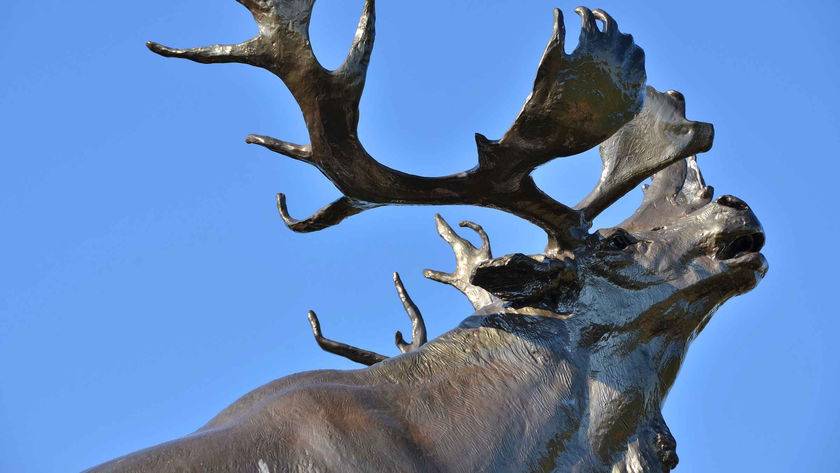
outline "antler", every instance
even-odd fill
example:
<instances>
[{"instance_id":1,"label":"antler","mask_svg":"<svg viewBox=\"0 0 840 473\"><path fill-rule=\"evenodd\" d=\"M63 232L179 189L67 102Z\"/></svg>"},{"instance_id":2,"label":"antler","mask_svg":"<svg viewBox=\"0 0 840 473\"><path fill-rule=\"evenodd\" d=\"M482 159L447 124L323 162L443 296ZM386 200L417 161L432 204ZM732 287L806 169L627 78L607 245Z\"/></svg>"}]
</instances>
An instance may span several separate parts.
<instances>
[{"instance_id":1,"label":"antler","mask_svg":"<svg viewBox=\"0 0 840 473\"><path fill-rule=\"evenodd\" d=\"M427 342L427 334L424 320L419 310L406 291L399 274L395 272L393 276L398 295L412 323L412 342L409 343L405 341L401 332L396 330L395 337L395 344L402 353L407 353L418 349Z\"/></svg>"},{"instance_id":2,"label":"antler","mask_svg":"<svg viewBox=\"0 0 840 473\"><path fill-rule=\"evenodd\" d=\"M401 332L397 331L395 335L395 342L398 349L404 354L419 349L427 340L425 322L419 310L410 297L405 288L398 273L394 273L393 277L398 296L412 323L412 340L411 344L405 341ZM315 312L310 310L308 314L308 318L316 341L323 350L349 359L355 362L369 366L389 358L377 353L325 338L322 333L319 320Z\"/></svg>"},{"instance_id":3,"label":"antler","mask_svg":"<svg viewBox=\"0 0 840 473\"><path fill-rule=\"evenodd\" d=\"M659 92L652 87L647 87L645 105L639 114L599 147L604 167L597 187L575 207L581 210L587 220L591 220L647 178L665 168L692 155L710 150L713 142L714 130L712 124L687 120L685 116L685 100L683 95L677 91Z\"/></svg>"},{"instance_id":4,"label":"antler","mask_svg":"<svg viewBox=\"0 0 840 473\"><path fill-rule=\"evenodd\" d=\"M643 50L634 44L632 36L621 33L615 20L602 10L579 7L574 11L581 16L582 25L578 46L570 56L565 53L565 30L562 13L559 9L554 9L554 32L543 55L532 92L511 128L498 143L499 147L517 157L515 164L526 173L556 157L574 155L592 148L613 134L640 111L644 97L642 92L646 79ZM597 28L596 19L604 22L603 32Z\"/></svg>"},{"instance_id":5,"label":"antler","mask_svg":"<svg viewBox=\"0 0 840 473\"><path fill-rule=\"evenodd\" d=\"M476 232L482 240L482 246L478 249L469 241L459 236L438 213L435 217L437 230L440 235L452 248L456 261L455 271L451 273L445 273L428 269L424 271L424 276L435 281L450 285L456 288L468 298L475 309L479 309L499 300L485 290L471 283L470 278L477 267L483 263L492 260L492 253L488 236L481 226L472 222L464 221L458 225L463 228L468 228Z\"/></svg>"},{"instance_id":6,"label":"antler","mask_svg":"<svg viewBox=\"0 0 840 473\"><path fill-rule=\"evenodd\" d=\"M714 189L710 186L706 186L695 155L673 164L653 176L651 185L646 187L643 201L639 209L619 226L630 231L641 231L654 229L665 225L708 204L713 199Z\"/></svg>"},{"instance_id":7,"label":"antler","mask_svg":"<svg viewBox=\"0 0 840 473\"><path fill-rule=\"evenodd\" d=\"M319 320L316 313L311 310L308 313L308 318L316 341L323 350L343 357L355 362L369 366L387 359L388 357L377 353L362 349L340 342L323 337Z\"/></svg>"},{"instance_id":8,"label":"antler","mask_svg":"<svg viewBox=\"0 0 840 473\"><path fill-rule=\"evenodd\" d=\"M245 43L190 49L175 49L149 42L149 49L164 56L184 58L203 63L238 62L264 68L282 79L301 107L311 143L303 146L264 136L250 135L246 141L317 167L345 195L302 221L290 217L284 194L278 194L278 208L286 224L296 232L312 232L335 225L346 218L372 208L389 204L468 204L500 209L528 220L544 229L549 237L549 254L577 244L590 224L584 212L564 206L541 191L529 175L538 166L558 157L567 156L589 149L613 134L640 110L645 79L644 54L629 35L619 33L616 22L601 10L576 9L583 22L579 45L570 56L563 51L565 30L560 10L555 10L554 33L543 56L531 95L509 131L497 142L476 134L479 157L477 167L454 175L434 178L411 175L383 166L367 153L358 138L359 105L374 40L374 0L366 0L353 45L343 65L333 72L323 68L317 61L310 45L308 29L315 0L239 0L253 15L259 26L259 35ZM598 30L596 19L604 23L603 31Z\"/></svg>"}]
</instances>

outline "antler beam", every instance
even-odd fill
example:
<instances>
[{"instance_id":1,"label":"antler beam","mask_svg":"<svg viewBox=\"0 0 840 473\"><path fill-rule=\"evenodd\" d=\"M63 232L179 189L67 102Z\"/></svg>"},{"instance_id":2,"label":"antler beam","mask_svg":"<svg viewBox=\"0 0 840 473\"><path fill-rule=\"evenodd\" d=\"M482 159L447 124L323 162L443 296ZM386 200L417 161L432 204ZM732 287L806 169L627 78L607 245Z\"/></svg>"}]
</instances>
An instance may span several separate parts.
<instances>
[{"instance_id":1,"label":"antler beam","mask_svg":"<svg viewBox=\"0 0 840 473\"><path fill-rule=\"evenodd\" d=\"M282 79L301 107L311 143L300 145L265 136L251 135L245 141L317 167L345 195L302 221L290 217L283 194L278 195L278 208L286 224L296 232L312 232L336 225L346 218L372 208L390 204L468 204L498 209L528 220L544 229L549 237L549 254L578 245L589 225L584 213L554 200L539 189L529 175L536 167L553 159L578 153L605 141L641 109L645 78L643 53L629 35L619 33L616 22L603 11L577 8L583 24L579 44L571 55L564 52L565 29L561 12L555 9L554 32L540 64L532 93L509 131L498 142L476 134L479 158L476 168L455 175L440 177L421 177L397 171L379 163L367 153L358 138L359 106L375 36L375 0L366 0L353 43L344 64L334 72L321 67L312 50L308 31L315 0L280 1L276 0L239 0L253 15L259 26L259 35L243 43L190 49L176 49L149 42L149 48L160 55L188 59L203 63L238 62L264 68ZM603 32L597 28L596 19L604 24Z\"/></svg>"}]
</instances>

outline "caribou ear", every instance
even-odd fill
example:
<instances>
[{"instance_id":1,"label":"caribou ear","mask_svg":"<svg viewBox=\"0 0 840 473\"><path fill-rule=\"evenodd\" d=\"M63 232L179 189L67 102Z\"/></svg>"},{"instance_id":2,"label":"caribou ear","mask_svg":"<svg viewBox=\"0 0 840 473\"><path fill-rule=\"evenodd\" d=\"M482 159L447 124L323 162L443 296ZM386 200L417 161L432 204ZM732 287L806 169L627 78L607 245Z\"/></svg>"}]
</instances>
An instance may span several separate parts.
<instances>
[{"instance_id":1,"label":"caribou ear","mask_svg":"<svg viewBox=\"0 0 840 473\"><path fill-rule=\"evenodd\" d=\"M573 261L569 259L557 259L539 255L531 257L518 253L484 262L475 269L471 277L471 283L487 291L500 299L518 307L541 302L552 302L544 299L549 294L561 294L558 288L573 286L577 278L577 272Z\"/></svg>"}]
</instances>

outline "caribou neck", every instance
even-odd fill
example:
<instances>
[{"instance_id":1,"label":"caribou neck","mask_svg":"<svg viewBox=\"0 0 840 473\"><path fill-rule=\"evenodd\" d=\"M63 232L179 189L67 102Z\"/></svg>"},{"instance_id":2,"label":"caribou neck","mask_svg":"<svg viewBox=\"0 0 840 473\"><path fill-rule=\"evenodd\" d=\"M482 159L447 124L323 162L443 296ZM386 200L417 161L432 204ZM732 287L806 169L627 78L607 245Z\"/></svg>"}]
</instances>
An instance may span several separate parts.
<instances>
[{"instance_id":1,"label":"caribou neck","mask_svg":"<svg viewBox=\"0 0 840 473\"><path fill-rule=\"evenodd\" d=\"M638 345L624 357L614 357L618 345L587 345L574 316L550 317L513 314L491 314L470 316L457 328L430 342L418 350L383 362L369 369L374 378L411 391L412 402L405 405L403 414L416 429L415 437L422 445L442 458L456 454L471 461L478 468L499 468L527 464L541 472L583 465L610 466L629 461L656 462L656 435L666 429L661 416L661 403L670 383L660 375L660 365L674 366L673 356L681 357L681 351L663 340L653 344ZM458 425L441 437L439 425ZM631 370L645 376L623 377L619 374ZM439 395L444 391L456 394L445 398Z\"/></svg>"}]
</instances>

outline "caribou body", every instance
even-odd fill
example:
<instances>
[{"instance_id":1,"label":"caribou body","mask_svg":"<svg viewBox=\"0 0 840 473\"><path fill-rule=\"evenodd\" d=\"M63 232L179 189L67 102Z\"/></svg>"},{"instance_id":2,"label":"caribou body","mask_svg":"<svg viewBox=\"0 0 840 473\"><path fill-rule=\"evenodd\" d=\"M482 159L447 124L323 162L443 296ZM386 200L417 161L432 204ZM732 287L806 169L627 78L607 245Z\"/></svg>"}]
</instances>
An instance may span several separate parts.
<instances>
[{"instance_id":1,"label":"caribou body","mask_svg":"<svg viewBox=\"0 0 840 473\"><path fill-rule=\"evenodd\" d=\"M479 165L465 173L439 178L412 176L383 166L368 155L357 138L358 105L373 44L374 1L368 0L348 59L336 72L323 69L313 55L307 38L313 0L240 0L261 26L258 36L242 44L181 50L149 43L154 53L208 63L241 62L265 68L283 79L302 107L312 143L299 145L263 136L249 136L248 141L318 167L346 195L306 220L292 219L280 194L277 207L290 229L303 233L326 228L362 211L388 204L475 204L511 212L545 228L549 242L544 254L492 256L488 235L474 222L460 224L478 233L484 243L477 248L438 216L436 229L456 254L454 272L426 271L428 278L455 286L469 298L476 311L453 330L427 342L423 318L395 274L395 284L414 328L411 343L396 335L401 355L391 358L324 338L315 312L309 314L315 338L324 349L370 366L361 370L308 372L282 378L247 394L191 435L108 462L89 472L612 472L664 472L677 467L676 444L661 414L663 400L673 384L688 347L722 303L753 288L767 272L762 225L745 202L728 194L714 200L712 189L704 184L695 155L712 148L713 126L685 119L685 98L676 91L661 93L645 85L644 54L604 11L577 8L583 23L579 45L570 55L564 51L565 30L561 13L556 12L554 32L541 62L532 94L504 138L494 141L477 134ZM604 171L593 192L572 208L540 192L529 175L536 167L555 158L575 154L600 144ZM589 233L590 223L601 211L652 175L641 207L622 225Z\"/></svg>"}]
</instances>

